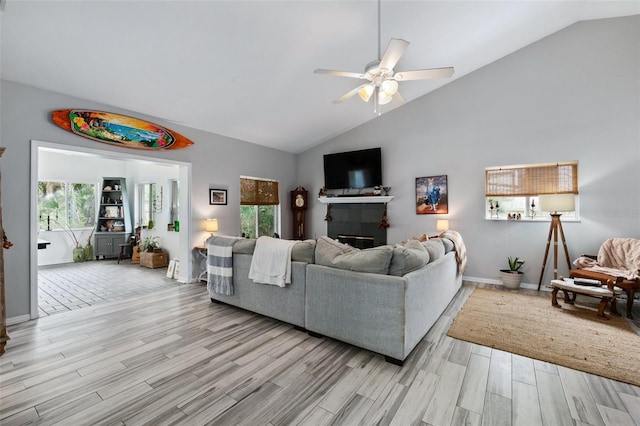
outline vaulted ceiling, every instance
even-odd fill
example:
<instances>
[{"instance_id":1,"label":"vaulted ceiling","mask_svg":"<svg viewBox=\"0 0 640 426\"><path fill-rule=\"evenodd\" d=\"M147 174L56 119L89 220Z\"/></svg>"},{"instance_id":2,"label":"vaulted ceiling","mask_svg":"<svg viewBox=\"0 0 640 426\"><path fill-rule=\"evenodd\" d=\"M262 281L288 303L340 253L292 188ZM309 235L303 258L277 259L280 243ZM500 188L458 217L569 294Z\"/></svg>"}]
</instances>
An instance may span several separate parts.
<instances>
[{"instance_id":1,"label":"vaulted ceiling","mask_svg":"<svg viewBox=\"0 0 640 426\"><path fill-rule=\"evenodd\" d=\"M359 80L312 73L318 67L360 72L378 56L378 4L369 0L347 1L60 1L0 0L1 72L2 79L82 98L215 133L291 152L301 152L377 117L371 104L365 104L356 96L339 105L331 101L360 84ZM402 82L399 88L407 103L502 57L578 21L640 13L640 1L477 1L407 1L385 0L381 4L381 29L382 51L391 38L403 38L411 43L395 69L402 70L454 66L456 71L452 79ZM402 105L395 102L382 108L384 113ZM61 109L84 105L59 105Z\"/></svg>"}]
</instances>

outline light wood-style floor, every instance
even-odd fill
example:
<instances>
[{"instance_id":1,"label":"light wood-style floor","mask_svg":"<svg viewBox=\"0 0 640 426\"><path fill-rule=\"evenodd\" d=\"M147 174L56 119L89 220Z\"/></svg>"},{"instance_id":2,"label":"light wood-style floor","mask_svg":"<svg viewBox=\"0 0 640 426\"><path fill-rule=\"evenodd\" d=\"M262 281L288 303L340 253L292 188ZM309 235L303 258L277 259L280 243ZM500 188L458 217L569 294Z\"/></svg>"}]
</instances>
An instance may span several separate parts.
<instances>
[{"instance_id":1,"label":"light wood-style floor","mask_svg":"<svg viewBox=\"0 0 640 426\"><path fill-rule=\"evenodd\" d=\"M186 284L119 301L103 303L12 326L6 354L0 357L0 424L125 425L149 424L224 425L388 425L640 425L640 388L450 338L445 333L474 286L466 283L450 306L401 368L385 362L382 356L327 338L315 338L284 323L228 306L212 304L203 284Z\"/></svg>"}]
</instances>

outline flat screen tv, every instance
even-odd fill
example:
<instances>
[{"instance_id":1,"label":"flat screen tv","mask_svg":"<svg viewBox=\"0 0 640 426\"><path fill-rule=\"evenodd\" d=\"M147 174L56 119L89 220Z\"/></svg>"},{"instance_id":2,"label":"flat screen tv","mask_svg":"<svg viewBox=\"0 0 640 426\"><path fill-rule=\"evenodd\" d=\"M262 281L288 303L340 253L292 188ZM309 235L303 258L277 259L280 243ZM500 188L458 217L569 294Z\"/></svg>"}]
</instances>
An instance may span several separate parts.
<instances>
[{"instance_id":1,"label":"flat screen tv","mask_svg":"<svg viewBox=\"0 0 640 426\"><path fill-rule=\"evenodd\" d=\"M330 189L359 189L383 185L382 179L381 148L372 148L363 150L338 153L324 155L324 166L325 188Z\"/></svg>"}]
</instances>

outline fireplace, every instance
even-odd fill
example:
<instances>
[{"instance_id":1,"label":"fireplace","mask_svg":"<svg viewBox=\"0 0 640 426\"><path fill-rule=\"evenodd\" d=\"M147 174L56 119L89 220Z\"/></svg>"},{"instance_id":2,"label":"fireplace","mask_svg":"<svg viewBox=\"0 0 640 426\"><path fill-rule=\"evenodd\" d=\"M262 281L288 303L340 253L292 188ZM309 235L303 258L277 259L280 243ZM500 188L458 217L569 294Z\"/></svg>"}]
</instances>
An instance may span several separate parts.
<instances>
[{"instance_id":1,"label":"fireplace","mask_svg":"<svg viewBox=\"0 0 640 426\"><path fill-rule=\"evenodd\" d=\"M356 248L363 249L370 248L374 247L375 240L374 237L366 236L346 235L338 234L338 240L343 243L351 246Z\"/></svg>"},{"instance_id":2,"label":"fireplace","mask_svg":"<svg viewBox=\"0 0 640 426\"><path fill-rule=\"evenodd\" d=\"M387 244L387 235L386 228L380 228L379 224L384 213L385 207L383 203L346 203L342 204L332 204L331 213L332 220L327 223L327 235L332 238L348 244L358 248L366 248L379 246Z\"/></svg>"}]
</instances>

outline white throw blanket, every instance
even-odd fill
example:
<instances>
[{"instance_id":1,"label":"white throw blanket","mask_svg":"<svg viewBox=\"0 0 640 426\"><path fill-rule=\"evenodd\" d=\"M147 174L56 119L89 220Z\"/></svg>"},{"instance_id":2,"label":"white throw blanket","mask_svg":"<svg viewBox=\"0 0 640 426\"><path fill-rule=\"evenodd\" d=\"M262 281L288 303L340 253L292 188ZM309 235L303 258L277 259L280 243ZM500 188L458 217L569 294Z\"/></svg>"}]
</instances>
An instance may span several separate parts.
<instances>
[{"instance_id":1,"label":"white throw blanket","mask_svg":"<svg viewBox=\"0 0 640 426\"><path fill-rule=\"evenodd\" d=\"M291 241L262 236L257 239L255 249L253 255L248 278L258 283L276 285L284 288L286 284L291 283L291 251L296 241Z\"/></svg>"},{"instance_id":2,"label":"white throw blanket","mask_svg":"<svg viewBox=\"0 0 640 426\"><path fill-rule=\"evenodd\" d=\"M573 262L575 266L581 269L590 270L596 272L600 272L615 276L620 276L629 280L640 279L640 239L626 238L612 238L606 240L601 246L597 257L597 261L587 257L580 257Z\"/></svg>"},{"instance_id":3,"label":"white throw blanket","mask_svg":"<svg viewBox=\"0 0 640 426\"><path fill-rule=\"evenodd\" d=\"M466 247L462 238L461 234L457 231L452 230L448 230L443 233L441 237L449 239L453 242L456 254L456 258L458 265L458 275L462 275L466 268L467 264L467 254Z\"/></svg>"}]
</instances>

